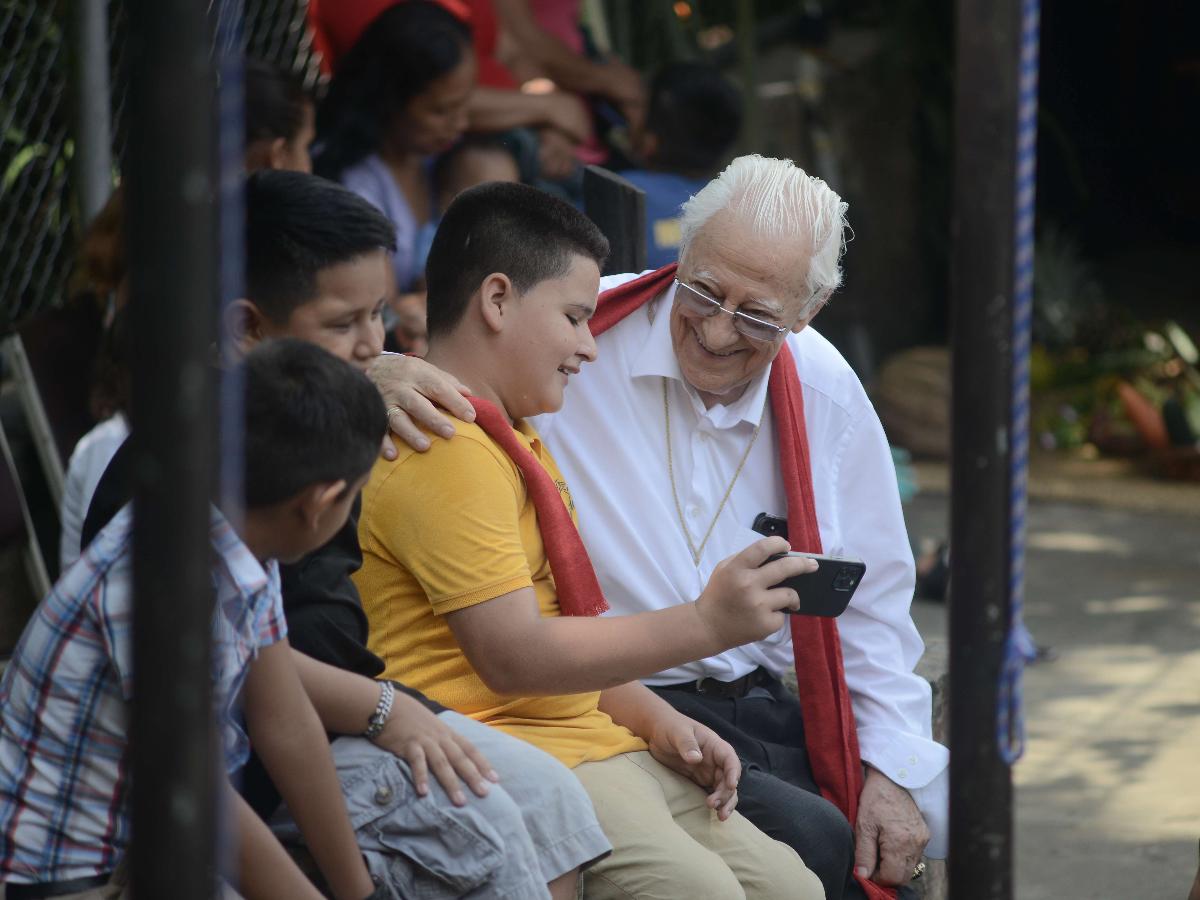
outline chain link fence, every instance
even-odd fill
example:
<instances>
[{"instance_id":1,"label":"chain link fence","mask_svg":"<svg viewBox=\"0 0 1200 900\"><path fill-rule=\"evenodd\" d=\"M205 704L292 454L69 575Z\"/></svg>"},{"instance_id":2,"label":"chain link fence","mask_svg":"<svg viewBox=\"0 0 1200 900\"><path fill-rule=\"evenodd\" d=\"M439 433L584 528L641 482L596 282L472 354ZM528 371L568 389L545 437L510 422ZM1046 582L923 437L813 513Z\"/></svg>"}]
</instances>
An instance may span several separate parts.
<instances>
[{"instance_id":1,"label":"chain link fence","mask_svg":"<svg viewBox=\"0 0 1200 900\"><path fill-rule=\"evenodd\" d=\"M72 167L75 124L70 90L72 65L78 50L67 21L73 4L92 0L0 0L0 334L65 298L82 225ZM309 87L318 80L318 65L304 21L308 0L243 0L241 4L212 0L209 13L215 18L241 12L243 46L250 55L302 75ZM129 22L125 0L107 0L114 179L119 171L127 136L125 46Z\"/></svg>"},{"instance_id":2,"label":"chain link fence","mask_svg":"<svg viewBox=\"0 0 1200 900\"><path fill-rule=\"evenodd\" d=\"M0 292L0 329L42 306L50 298L61 297L69 271L76 223L70 192L70 164L74 146L70 138L67 90L69 53L60 5L30 0L0 0Z\"/></svg>"}]
</instances>

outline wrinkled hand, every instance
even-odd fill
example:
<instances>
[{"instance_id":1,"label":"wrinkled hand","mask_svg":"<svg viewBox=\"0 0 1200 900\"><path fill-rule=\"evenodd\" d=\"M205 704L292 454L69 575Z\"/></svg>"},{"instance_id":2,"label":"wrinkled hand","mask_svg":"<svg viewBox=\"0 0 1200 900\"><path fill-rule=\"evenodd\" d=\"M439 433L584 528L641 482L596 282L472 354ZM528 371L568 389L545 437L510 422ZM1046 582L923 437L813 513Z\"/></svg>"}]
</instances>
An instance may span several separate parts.
<instances>
[{"instance_id":1,"label":"wrinkled hand","mask_svg":"<svg viewBox=\"0 0 1200 900\"><path fill-rule=\"evenodd\" d=\"M433 774L456 806L462 806L467 802L460 783L464 781L477 796L484 797L489 793L488 781L497 782L499 777L482 753L469 741L440 720L435 714L413 697L398 691L394 695L392 710L383 731L373 742L409 763L417 795L423 797L429 793L429 773Z\"/></svg>"},{"instance_id":2,"label":"wrinkled hand","mask_svg":"<svg viewBox=\"0 0 1200 900\"><path fill-rule=\"evenodd\" d=\"M380 392L388 409L388 422L391 432L412 449L422 453L430 447L429 439L421 429L421 425L446 439L453 437L455 430L450 415L464 422L474 422L474 409L465 398L470 390L445 372L419 358L395 354L383 354L372 363L367 373ZM390 436L385 436L381 453L387 460L396 459L397 453Z\"/></svg>"},{"instance_id":3,"label":"wrinkled hand","mask_svg":"<svg viewBox=\"0 0 1200 900\"><path fill-rule=\"evenodd\" d=\"M656 724L648 740L650 754L661 764L683 775L710 792L707 798L707 805L716 811L720 821L728 819L737 805L737 787L741 773L741 764L733 748L711 730L686 716L676 714L664 718Z\"/></svg>"},{"instance_id":4,"label":"wrinkled hand","mask_svg":"<svg viewBox=\"0 0 1200 900\"><path fill-rule=\"evenodd\" d=\"M900 886L908 883L930 837L930 832L910 794L875 769L869 768L860 798L856 828L855 872L886 886Z\"/></svg>"}]
</instances>

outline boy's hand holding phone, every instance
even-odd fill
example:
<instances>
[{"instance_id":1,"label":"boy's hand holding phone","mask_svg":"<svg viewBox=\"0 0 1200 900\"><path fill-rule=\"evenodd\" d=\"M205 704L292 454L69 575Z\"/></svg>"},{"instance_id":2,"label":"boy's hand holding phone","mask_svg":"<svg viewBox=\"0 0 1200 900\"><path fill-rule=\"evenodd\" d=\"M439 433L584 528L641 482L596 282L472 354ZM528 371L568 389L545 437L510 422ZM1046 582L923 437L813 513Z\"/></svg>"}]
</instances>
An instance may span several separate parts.
<instances>
[{"instance_id":1,"label":"boy's hand holding phone","mask_svg":"<svg viewBox=\"0 0 1200 900\"><path fill-rule=\"evenodd\" d=\"M794 589L776 586L787 579L816 571L817 563L810 558L787 556L767 562L774 555L788 553L789 543L781 537L770 537L752 544L744 550L718 564L696 604L699 614L722 650L760 640L779 630L784 624L786 610L799 608L799 598Z\"/></svg>"}]
</instances>

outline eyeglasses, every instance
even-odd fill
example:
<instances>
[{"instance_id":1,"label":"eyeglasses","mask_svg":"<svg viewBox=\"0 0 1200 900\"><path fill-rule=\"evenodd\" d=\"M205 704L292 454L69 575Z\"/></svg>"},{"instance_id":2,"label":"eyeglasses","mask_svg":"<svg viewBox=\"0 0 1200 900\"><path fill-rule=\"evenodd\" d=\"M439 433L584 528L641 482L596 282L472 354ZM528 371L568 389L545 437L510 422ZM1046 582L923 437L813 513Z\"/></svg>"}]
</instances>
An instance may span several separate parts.
<instances>
[{"instance_id":1,"label":"eyeglasses","mask_svg":"<svg viewBox=\"0 0 1200 900\"><path fill-rule=\"evenodd\" d=\"M692 317L707 318L721 312L733 317L733 327L740 334L750 340L765 343L773 342L786 333L790 329L754 317L739 311L726 310L722 302L682 282L677 278L673 281L677 287L676 296L684 313Z\"/></svg>"}]
</instances>

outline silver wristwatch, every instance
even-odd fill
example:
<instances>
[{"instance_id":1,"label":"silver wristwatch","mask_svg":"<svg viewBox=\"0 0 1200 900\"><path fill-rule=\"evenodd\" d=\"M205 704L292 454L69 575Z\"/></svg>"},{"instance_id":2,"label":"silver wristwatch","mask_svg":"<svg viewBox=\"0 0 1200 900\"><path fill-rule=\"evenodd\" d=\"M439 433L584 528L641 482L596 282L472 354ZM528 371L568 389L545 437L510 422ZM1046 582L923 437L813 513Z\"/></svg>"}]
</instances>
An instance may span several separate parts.
<instances>
[{"instance_id":1,"label":"silver wristwatch","mask_svg":"<svg viewBox=\"0 0 1200 900\"><path fill-rule=\"evenodd\" d=\"M361 736L371 740L377 738L383 731L391 712L395 692L391 681L382 681L380 696L375 710L368 720L368 726Z\"/></svg>"}]
</instances>

